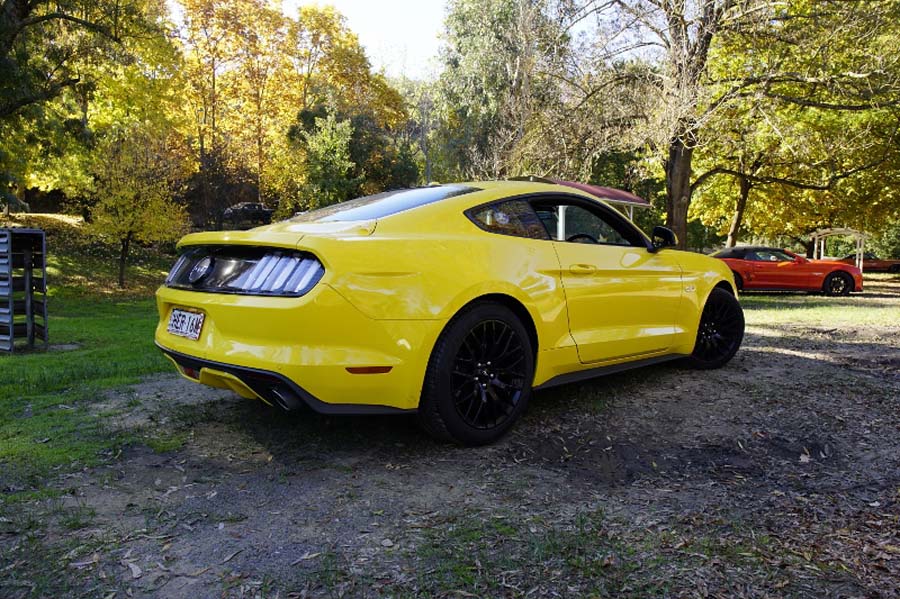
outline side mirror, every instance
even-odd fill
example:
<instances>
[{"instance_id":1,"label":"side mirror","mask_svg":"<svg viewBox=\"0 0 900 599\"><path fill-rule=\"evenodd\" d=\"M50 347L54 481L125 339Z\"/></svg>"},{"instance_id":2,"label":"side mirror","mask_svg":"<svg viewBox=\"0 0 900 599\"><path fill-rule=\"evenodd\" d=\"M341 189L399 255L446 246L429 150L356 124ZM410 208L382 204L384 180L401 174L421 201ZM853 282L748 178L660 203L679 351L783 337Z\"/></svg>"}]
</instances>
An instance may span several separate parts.
<instances>
[{"instance_id":1,"label":"side mirror","mask_svg":"<svg viewBox=\"0 0 900 599\"><path fill-rule=\"evenodd\" d=\"M655 226L652 232L652 241L653 251L657 251L666 247L677 246L677 237L671 229L661 226Z\"/></svg>"}]
</instances>

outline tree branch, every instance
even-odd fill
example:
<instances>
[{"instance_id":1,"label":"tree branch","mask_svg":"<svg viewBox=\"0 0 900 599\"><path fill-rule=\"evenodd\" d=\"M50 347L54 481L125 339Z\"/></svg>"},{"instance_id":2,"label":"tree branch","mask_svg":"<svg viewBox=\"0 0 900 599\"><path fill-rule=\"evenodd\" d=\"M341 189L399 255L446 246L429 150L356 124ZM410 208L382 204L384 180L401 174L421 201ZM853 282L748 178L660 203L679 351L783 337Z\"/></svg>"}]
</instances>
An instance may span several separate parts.
<instances>
[{"instance_id":1,"label":"tree branch","mask_svg":"<svg viewBox=\"0 0 900 599\"><path fill-rule=\"evenodd\" d=\"M40 23L55 20L68 21L79 25L89 30L100 34L112 40L117 42L121 41L118 36L105 27L96 23L66 13L58 12L53 12L24 18L17 23L13 32L9 37L10 42L14 39L26 28Z\"/></svg>"},{"instance_id":2,"label":"tree branch","mask_svg":"<svg viewBox=\"0 0 900 599\"><path fill-rule=\"evenodd\" d=\"M855 174L876 167L888 159L886 154L873 161L831 176L825 183L811 183L780 177L770 177L760 176L725 167L715 167L699 176L690 187L692 192L712 176L719 174L727 174L739 178L743 178L757 184L780 184L799 189L816 190L824 191L829 190L838 182Z\"/></svg>"},{"instance_id":3,"label":"tree branch","mask_svg":"<svg viewBox=\"0 0 900 599\"><path fill-rule=\"evenodd\" d=\"M81 80L78 78L71 78L51 84L43 90L26 95L8 103L4 104L0 104L0 119L10 116L23 107L33 103L49 100L57 95L64 89L76 84Z\"/></svg>"}]
</instances>

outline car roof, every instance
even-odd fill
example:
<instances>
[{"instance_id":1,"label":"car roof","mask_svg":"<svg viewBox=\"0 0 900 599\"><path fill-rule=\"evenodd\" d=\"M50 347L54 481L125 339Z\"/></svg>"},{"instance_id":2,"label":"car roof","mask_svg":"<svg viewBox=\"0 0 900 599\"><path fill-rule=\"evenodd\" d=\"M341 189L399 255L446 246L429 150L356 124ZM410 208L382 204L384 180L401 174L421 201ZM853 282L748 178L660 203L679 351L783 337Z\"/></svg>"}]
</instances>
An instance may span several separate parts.
<instances>
[{"instance_id":1,"label":"car roof","mask_svg":"<svg viewBox=\"0 0 900 599\"><path fill-rule=\"evenodd\" d=\"M388 219L394 220L398 215L415 213L421 216L446 210L463 211L471 207L508 198L536 193L561 194L578 197L608 206L602 199L585 190L562 184L529 181L511 180L507 181L471 181L407 189L394 190L352 200L296 215L291 220L295 222L317 222L334 221L349 222L353 220ZM409 202L404 196L408 192L415 192L422 197L419 201L412 197ZM381 210L374 204L384 204ZM447 193L441 194L441 189Z\"/></svg>"}]
</instances>

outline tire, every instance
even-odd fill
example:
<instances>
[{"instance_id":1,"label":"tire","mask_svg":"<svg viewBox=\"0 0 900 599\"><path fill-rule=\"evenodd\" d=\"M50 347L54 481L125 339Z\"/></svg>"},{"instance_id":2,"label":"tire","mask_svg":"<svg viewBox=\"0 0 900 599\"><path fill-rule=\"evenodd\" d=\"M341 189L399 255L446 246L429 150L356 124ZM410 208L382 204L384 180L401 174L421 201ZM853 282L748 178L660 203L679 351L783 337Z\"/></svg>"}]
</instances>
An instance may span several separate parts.
<instances>
[{"instance_id":1,"label":"tire","mask_svg":"<svg viewBox=\"0 0 900 599\"><path fill-rule=\"evenodd\" d=\"M900 274L900 264L894 264L889 267L888 272L894 274Z\"/></svg>"},{"instance_id":2,"label":"tire","mask_svg":"<svg viewBox=\"0 0 900 599\"><path fill-rule=\"evenodd\" d=\"M738 291L743 291L744 287L743 277L738 273L732 270L735 285Z\"/></svg>"},{"instance_id":3,"label":"tire","mask_svg":"<svg viewBox=\"0 0 900 599\"><path fill-rule=\"evenodd\" d=\"M825 278L822 289L823 293L828 296L844 296L848 295L854 286L853 278L847 273L843 271L836 271L831 273Z\"/></svg>"},{"instance_id":4,"label":"tire","mask_svg":"<svg viewBox=\"0 0 900 599\"><path fill-rule=\"evenodd\" d=\"M512 311L499 303L479 302L467 308L452 319L437 341L428 364L418 414L421 426L435 438L468 446L484 445L495 441L504 435L524 411L531 396L534 373L534 354L526 328Z\"/></svg>"},{"instance_id":5,"label":"tire","mask_svg":"<svg viewBox=\"0 0 900 599\"><path fill-rule=\"evenodd\" d=\"M697 369L711 369L720 368L730 361L740 347L744 334L745 322L742 308L736 297L722 288L714 288L707 299L699 322L697 336L693 353L685 360L686 366Z\"/></svg>"}]
</instances>

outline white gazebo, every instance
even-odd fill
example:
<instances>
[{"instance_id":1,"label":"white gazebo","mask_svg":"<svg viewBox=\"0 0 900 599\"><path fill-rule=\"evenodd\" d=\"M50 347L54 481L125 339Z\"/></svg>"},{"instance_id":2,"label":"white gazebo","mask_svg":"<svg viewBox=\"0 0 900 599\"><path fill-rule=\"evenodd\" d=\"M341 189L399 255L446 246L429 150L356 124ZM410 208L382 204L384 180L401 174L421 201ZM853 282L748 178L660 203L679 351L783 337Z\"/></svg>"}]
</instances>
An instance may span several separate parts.
<instances>
[{"instance_id":1,"label":"white gazebo","mask_svg":"<svg viewBox=\"0 0 900 599\"><path fill-rule=\"evenodd\" d=\"M825 251L826 241L829 237L838 236L848 236L853 237L856 243L856 251L855 258L856 266L862 271L863 266L864 246L867 235L854 229L846 228L826 228L815 231L811 236L811 240L813 247L813 259L821 259L825 258Z\"/></svg>"}]
</instances>

